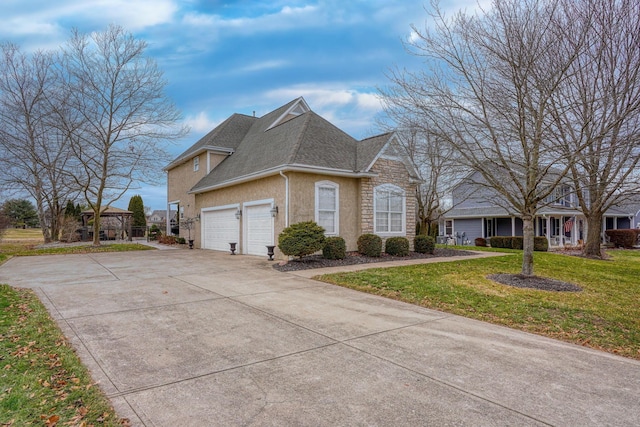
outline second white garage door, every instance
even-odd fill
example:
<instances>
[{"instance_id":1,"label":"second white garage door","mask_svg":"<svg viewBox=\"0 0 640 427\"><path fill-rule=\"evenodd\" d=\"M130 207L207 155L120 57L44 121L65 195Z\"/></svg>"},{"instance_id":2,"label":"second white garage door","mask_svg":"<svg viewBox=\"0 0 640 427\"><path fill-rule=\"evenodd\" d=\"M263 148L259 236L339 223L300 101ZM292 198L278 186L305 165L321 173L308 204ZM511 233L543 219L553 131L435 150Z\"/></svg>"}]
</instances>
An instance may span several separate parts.
<instances>
[{"instance_id":1,"label":"second white garage door","mask_svg":"<svg viewBox=\"0 0 640 427\"><path fill-rule=\"evenodd\" d=\"M202 248L209 249L228 251L230 247L228 243L233 242L239 243L239 222L235 216L237 208L233 208L221 209L208 211L204 211L201 216L202 228Z\"/></svg>"},{"instance_id":2,"label":"second white garage door","mask_svg":"<svg viewBox=\"0 0 640 427\"><path fill-rule=\"evenodd\" d=\"M271 203L267 204L245 205L244 209L245 233L245 248L243 252L252 255L267 255L267 250L266 245L274 245L274 230L273 226L274 222L271 213Z\"/></svg>"}]
</instances>

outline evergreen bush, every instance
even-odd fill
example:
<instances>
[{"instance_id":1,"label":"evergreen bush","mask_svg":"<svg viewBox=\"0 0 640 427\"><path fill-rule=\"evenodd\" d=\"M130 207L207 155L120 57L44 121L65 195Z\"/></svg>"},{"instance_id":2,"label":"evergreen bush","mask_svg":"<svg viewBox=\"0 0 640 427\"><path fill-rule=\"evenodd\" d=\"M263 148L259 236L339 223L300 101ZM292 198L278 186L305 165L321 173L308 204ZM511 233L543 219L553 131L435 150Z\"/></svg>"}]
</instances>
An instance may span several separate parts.
<instances>
[{"instance_id":1,"label":"evergreen bush","mask_svg":"<svg viewBox=\"0 0 640 427\"><path fill-rule=\"evenodd\" d=\"M511 248L514 249L522 250L523 248L523 242L524 240L522 236L512 236L511 238L510 236L511 244Z\"/></svg>"},{"instance_id":2,"label":"evergreen bush","mask_svg":"<svg viewBox=\"0 0 640 427\"><path fill-rule=\"evenodd\" d=\"M341 237L327 237L323 249L323 257L326 259L333 259L331 260L344 259L346 256L346 247L345 240Z\"/></svg>"},{"instance_id":3,"label":"evergreen bush","mask_svg":"<svg viewBox=\"0 0 640 427\"><path fill-rule=\"evenodd\" d=\"M162 232L158 225L154 224L150 227L149 234L149 239L152 240L158 240L161 235L162 237Z\"/></svg>"},{"instance_id":4,"label":"evergreen bush","mask_svg":"<svg viewBox=\"0 0 640 427\"><path fill-rule=\"evenodd\" d=\"M312 221L307 221L294 224L284 229L278 237L278 246L282 253L289 256L296 256L300 258L318 251L322 249L325 243L324 228Z\"/></svg>"},{"instance_id":5,"label":"evergreen bush","mask_svg":"<svg viewBox=\"0 0 640 427\"><path fill-rule=\"evenodd\" d=\"M403 257L409 255L409 241L404 237L391 237L386 240L385 245L385 252L390 255Z\"/></svg>"},{"instance_id":6,"label":"evergreen bush","mask_svg":"<svg viewBox=\"0 0 640 427\"><path fill-rule=\"evenodd\" d=\"M380 257L382 252L382 239L378 236L374 234L364 234L359 237L357 242L358 252L365 256L376 257Z\"/></svg>"},{"instance_id":7,"label":"evergreen bush","mask_svg":"<svg viewBox=\"0 0 640 427\"><path fill-rule=\"evenodd\" d=\"M423 235L417 235L414 240L414 248L415 252L422 253L426 253L433 254L435 249L435 238L431 236Z\"/></svg>"},{"instance_id":8,"label":"evergreen bush","mask_svg":"<svg viewBox=\"0 0 640 427\"><path fill-rule=\"evenodd\" d=\"M549 243L548 245L548 240L547 238L543 236L538 236L540 237L534 237L534 251L548 251Z\"/></svg>"}]
</instances>

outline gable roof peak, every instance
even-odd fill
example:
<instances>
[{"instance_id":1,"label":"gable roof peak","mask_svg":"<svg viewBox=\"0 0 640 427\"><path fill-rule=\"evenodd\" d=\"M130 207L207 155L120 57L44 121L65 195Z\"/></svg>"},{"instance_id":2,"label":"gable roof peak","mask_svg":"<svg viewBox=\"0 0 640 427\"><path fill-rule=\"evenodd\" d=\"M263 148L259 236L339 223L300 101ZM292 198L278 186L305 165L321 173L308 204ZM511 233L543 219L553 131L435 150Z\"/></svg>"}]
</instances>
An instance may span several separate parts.
<instances>
[{"instance_id":1,"label":"gable roof peak","mask_svg":"<svg viewBox=\"0 0 640 427\"><path fill-rule=\"evenodd\" d=\"M264 130L267 131L291 119L303 114L311 111L309 106L303 97L299 97L291 102L289 107L272 123Z\"/></svg>"}]
</instances>

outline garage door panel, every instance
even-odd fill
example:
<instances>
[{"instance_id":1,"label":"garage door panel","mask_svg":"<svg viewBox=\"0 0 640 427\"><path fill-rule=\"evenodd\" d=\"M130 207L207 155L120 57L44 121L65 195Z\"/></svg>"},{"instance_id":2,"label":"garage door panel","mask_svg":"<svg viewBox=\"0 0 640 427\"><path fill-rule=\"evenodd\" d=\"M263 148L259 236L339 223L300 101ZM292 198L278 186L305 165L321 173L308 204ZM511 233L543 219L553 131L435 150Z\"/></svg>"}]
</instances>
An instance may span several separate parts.
<instances>
[{"instance_id":1,"label":"garage door panel","mask_svg":"<svg viewBox=\"0 0 640 427\"><path fill-rule=\"evenodd\" d=\"M225 209L203 212L201 220L203 229L203 242L202 247L206 249L220 250L225 251L229 249L229 242L238 242L239 237L238 220L235 218L236 208Z\"/></svg>"},{"instance_id":2,"label":"garage door panel","mask_svg":"<svg viewBox=\"0 0 640 427\"><path fill-rule=\"evenodd\" d=\"M263 204L265 205L245 206L246 235L246 253L254 255L267 255L266 245L274 245L274 241L273 219L271 215L271 204Z\"/></svg>"}]
</instances>

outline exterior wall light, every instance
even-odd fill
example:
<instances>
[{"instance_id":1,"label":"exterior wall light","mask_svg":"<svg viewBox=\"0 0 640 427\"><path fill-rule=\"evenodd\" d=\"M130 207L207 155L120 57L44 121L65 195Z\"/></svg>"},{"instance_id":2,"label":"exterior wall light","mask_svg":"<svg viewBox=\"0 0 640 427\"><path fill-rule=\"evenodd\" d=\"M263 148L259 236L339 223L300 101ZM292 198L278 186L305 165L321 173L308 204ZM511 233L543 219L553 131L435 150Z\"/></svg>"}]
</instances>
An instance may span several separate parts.
<instances>
[{"instance_id":1,"label":"exterior wall light","mask_svg":"<svg viewBox=\"0 0 640 427\"><path fill-rule=\"evenodd\" d=\"M275 206L271 208L270 212L272 217L276 217L276 216L278 213L278 208L279 207Z\"/></svg>"},{"instance_id":2,"label":"exterior wall light","mask_svg":"<svg viewBox=\"0 0 640 427\"><path fill-rule=\"evenodd\" d=\"M235 214L236 219L238 219L239 220L242 216L242 210L238 208Z\"/></svg>"}]
</instances>

